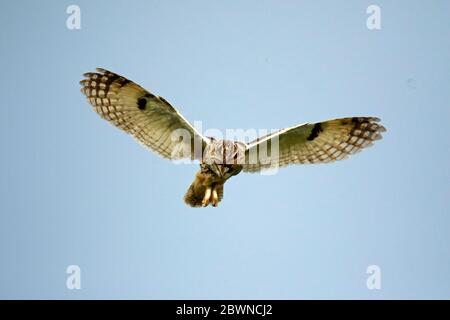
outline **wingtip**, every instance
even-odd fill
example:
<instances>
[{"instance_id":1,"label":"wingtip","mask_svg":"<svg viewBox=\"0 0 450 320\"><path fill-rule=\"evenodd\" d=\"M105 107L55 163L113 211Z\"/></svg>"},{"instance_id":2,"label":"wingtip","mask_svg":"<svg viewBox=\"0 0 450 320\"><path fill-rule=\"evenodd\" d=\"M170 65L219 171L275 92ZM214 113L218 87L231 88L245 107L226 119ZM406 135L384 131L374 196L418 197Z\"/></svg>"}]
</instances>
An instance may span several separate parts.
<instances>
[{"instance_id":1,"label":"wingtip","mask_svg":"<svg viewBox=\"0 0 450 320\"><path fill-rule=\"evenodd\" d=\"M379 124L377 124L378 128L377 127L377 131L381 133L382 132L386 132L387 130L383 125ZM375 122L377 123L381 122L381 119L377 117L372 117L370 118L371 122Z\"/></svg>"},{"instance_id":2,"label":"wingtip","mask_svg":"<svg viewBox=\"0 0 450 320\"><path fill-rule=\"evenodd\" d=\"M103 68L98 67L97 66L96 71L102 74L108 73L112 73L108 70Z\"/></svg>"}]
</instances>

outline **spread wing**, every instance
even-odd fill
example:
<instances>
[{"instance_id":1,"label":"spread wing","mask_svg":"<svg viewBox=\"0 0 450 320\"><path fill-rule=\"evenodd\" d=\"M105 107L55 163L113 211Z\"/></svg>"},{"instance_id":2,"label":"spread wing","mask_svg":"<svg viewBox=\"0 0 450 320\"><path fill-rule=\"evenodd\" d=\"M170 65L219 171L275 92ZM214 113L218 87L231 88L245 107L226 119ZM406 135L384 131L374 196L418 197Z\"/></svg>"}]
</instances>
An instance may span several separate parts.
<instances>
[{"instance_id":1,"label":"spread wing","mask_svg":"<svg viewBox=\"0 0 450 320\"><path fill-rule=\"evenodd\" d=\"M178 159L182 158L201 159L202 152L210 140L199 134L191 124L183 118L181 114L163 98L155 95L133 82L117 74L97 67L97 72L88 73L84 74L85 79L79 82L82 86L81 91L88 99L94 110L103 118L131 135L141 143L163 157L169 159Z\"/></svg>"},{"instance_id":2,"label":"spread wing","mask_svg":"<svg viewBox=\"0 0 450 320\"><path fill-rule=\"evenodd\" d=\"M281 130L258 139L248 144L245 154L246 158L243 170L247 172L256 172L274 167L283 167L292 164L321 163L326 163L344 159L348 156L360 151L364 148L371 146L375 140L381 139L381 132L386 131L382 125L378 124L379 119L374 117L354 117L352 118L344 118L332 120L311 124L304 124ZM267 159L263 159L265 155L269 155Z\"/></svg>"}]
</instances>

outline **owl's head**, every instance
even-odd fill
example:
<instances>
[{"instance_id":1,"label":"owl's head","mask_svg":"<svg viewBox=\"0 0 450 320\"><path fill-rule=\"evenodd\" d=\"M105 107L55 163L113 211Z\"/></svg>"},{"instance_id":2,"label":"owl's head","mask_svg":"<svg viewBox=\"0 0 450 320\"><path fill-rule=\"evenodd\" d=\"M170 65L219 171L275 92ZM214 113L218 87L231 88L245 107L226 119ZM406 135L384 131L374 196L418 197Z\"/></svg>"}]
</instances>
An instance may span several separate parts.
<instances>
[{"instance_id":1,"label":"owl's head","mask_svg":"<svg viewBox=\"0 0 450 320\"><path fill-rule=\"evenodd\" d=\"M245 154L246 146L244 143L235 141L227 140L218 140L214 138L210 138L210 143L206 147L203 154L203 162L207 164L232 165L240 164L244 164L245 158Z\"/></svg>"}]
</instances>

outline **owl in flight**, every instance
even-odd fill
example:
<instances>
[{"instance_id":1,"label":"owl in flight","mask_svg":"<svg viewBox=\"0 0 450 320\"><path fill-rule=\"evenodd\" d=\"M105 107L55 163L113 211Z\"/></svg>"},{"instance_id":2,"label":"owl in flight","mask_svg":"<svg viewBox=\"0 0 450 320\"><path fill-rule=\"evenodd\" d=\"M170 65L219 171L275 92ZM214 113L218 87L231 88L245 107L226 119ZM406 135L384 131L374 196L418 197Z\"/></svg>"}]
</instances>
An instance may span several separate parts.
<instances>
[{"instance_id":1,"label":"owl in flight","mask_svg":"<svg viewBox=\"0 0 450 320\"><path fill-rule=\"evenodd\" d=\"M168 102L164 98L154 95L135 83L115 73L98 68L96 72L86 73L84 79L80 81L82 92L99 115L131 135L144 145L163 157L172 160L187 159L200 161L200 168L184 197L186 204L195 207L212 205L216 207L223 197L224 184L229 178L238 174L242 171L252 173L293 164L324 163L340 160L369 146L376 140L381 139L381 134L385 129L376 117L349 117L314 123L307 123L279 130L250 142L223 140L203 136Z\"/></svg>"}]
</instances>

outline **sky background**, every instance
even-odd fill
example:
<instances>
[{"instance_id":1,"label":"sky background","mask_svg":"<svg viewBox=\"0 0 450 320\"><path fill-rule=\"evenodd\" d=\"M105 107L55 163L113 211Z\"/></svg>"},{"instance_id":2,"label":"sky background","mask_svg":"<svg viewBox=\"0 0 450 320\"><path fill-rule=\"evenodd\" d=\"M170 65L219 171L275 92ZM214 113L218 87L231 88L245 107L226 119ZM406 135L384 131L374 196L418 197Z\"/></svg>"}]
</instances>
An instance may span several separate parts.
<instances>
[{"instance_id":1,"label":"sky background","mask_svg":"<svg viewBox=\"0 0 450 320\"><path fill-rule=\"evenodd\" d=\"M1 85L0 232L0 298L58 299L347 299L450 298L449 102L450 98L450 1L101 1L3 1L0 12ZM226 183L224 200L218 208L191 209L181 201L198 168L194 165L175 165L156 156L95 114L79 90L83 73L101 66L123 75L170 101L189 121L203 121L203 128L271 129L340 117L362 115L379 116L388 130L375 146L340 163L288 167L271 176L241 174ZM66 289L66 267L75 264L81 267L81 290ZM81 7L81 30L68 30L66 8L73 3ZM368 30L366 8L373 3L381 7L381 30ZM381 290L368 290L366 268L377 264L381 270Z\"/></svg>"}]
</instances>

